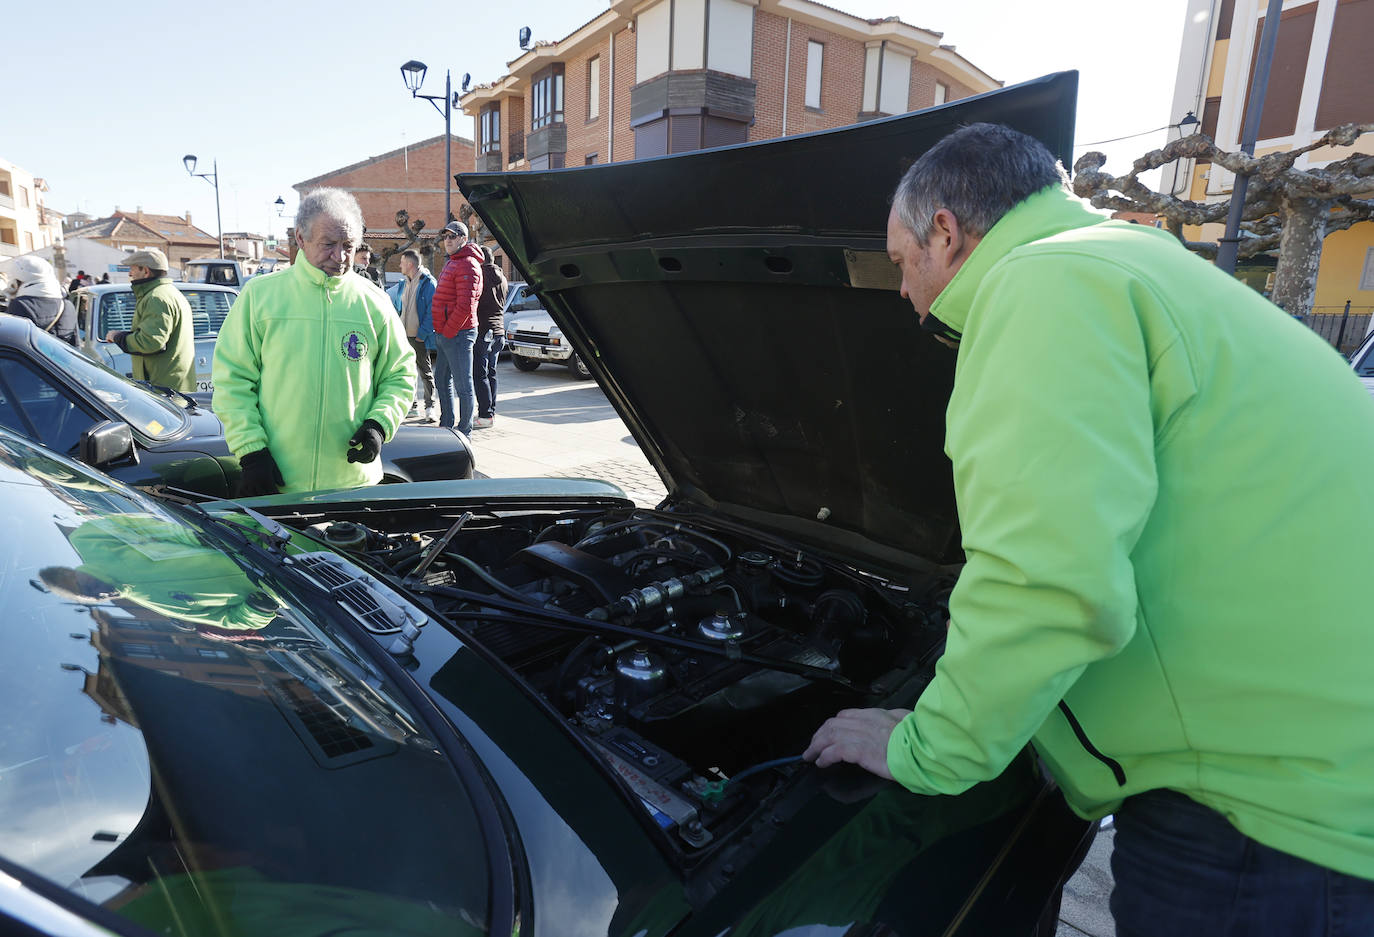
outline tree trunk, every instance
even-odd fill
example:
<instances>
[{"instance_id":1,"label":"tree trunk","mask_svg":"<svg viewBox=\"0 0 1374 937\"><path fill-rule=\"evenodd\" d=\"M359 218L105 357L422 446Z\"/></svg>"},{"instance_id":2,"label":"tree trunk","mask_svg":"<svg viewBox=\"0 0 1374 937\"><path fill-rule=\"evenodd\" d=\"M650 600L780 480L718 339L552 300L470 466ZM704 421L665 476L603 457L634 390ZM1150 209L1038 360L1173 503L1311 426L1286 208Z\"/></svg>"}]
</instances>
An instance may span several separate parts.
<instances>
[{"instance_id":1,"label":"tree trunk","mask_svg":"<svg viewBox=\"0 0 1374 937\"><path fill-rule=\"evenodd\" d=\"M1304 316L1311 312L1315 296L1315 289L1323 242L1326 232L1327 204L1320 200L1307 198L1283 199L1281 211L1283 221L1272 301L1291 315Z\"/></svg>"}]
</instances>

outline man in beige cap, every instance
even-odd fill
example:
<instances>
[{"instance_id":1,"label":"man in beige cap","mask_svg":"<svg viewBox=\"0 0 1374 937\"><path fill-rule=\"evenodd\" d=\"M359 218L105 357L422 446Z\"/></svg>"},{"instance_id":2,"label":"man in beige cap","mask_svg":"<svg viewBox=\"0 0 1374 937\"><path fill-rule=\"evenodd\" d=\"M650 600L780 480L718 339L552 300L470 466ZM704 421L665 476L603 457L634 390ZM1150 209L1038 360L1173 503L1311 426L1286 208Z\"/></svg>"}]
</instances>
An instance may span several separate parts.
<instances>
[{"instance_id":1,"label":"man in beige cap","mask_svg":"<svg viewBox=\"0 0 1374 937\"><path fill-rule=\"evenodd\" d=\"M127 259L131 284L137 303L130 331L110 331L104 338L132 356L134 378L184 391L195 391L194 344L192 313L188 302L168 277L168 263L162 250L148 249L134 252Z\"/></svg>"}]
</instances>

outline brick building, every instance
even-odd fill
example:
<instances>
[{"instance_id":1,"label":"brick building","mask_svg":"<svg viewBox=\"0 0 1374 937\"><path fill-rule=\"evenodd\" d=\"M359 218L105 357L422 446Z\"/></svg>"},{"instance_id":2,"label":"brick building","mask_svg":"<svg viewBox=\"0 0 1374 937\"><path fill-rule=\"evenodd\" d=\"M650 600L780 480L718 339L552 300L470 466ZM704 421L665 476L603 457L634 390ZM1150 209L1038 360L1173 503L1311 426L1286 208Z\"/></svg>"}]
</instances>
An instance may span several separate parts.
<instances>
[{"instance_id":1,"label":"brick building","mask_svg":"<svg viewBox=\"0 0 1374 937\"><path fill-rule=\"evenodd\" d=\"M300 196L317 187L327 186L345 189L357 198L363 211L366 238L377 255L406 240L397 227L397 211L406 211L412 224L417 220L424 221L424 236L430 237L444 225L445 168L444 135L440 135L372 157L295 184L293 188ZM473 141L455 135L452 139L451 161L454 173L471 170L474 158ZM466 203L454 185L451 194L451 210L455 217L462 217ZM388 265L389 270L398 271L398 262L394 258Z\"/></svg>"},{"instance_id":2,"label":"brick building","mask_svg":"<svg viewBox=\"0 0 1374 937\"><path fill-rule=\"evenodd\" d=\"M644 157L833 128L874 117L924 108L1001 86L939 39L941 34L909 25L894 17L869 21L809 0L664 0L637 6L643 0L610 0L609 8L560 41L539 43L510 63L509 73L464 95L459 104L475 121L477 171L553 168Z\"/></svg>"},{"instance_id":3,"label":"brick building","mask_svg":"<svg viewBox=\"0 0 1374 937\"><path fill-rule=\"evenodd\" d=\"M509 73L460 97L460 106L475 122L475 171L560 168L653 156L822 130L943 103L1002 86L941 41L942 34L910 25L895 17L869 21L809 0L610 0L609 8L558 42L539 42L509 64Z\"/></svg>"}]
</instances>

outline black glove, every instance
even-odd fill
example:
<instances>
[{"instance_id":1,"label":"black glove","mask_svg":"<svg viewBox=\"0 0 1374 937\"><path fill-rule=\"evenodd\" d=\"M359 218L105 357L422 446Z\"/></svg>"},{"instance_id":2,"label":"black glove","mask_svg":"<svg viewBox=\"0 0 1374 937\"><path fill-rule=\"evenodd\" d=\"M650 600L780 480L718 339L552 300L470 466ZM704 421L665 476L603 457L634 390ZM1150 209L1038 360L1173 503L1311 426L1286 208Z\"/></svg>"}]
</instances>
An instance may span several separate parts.
<instances>
[{"instance_id":1,"label":"black glove","mask_svg":"<svg viewBox=\"0 0 1374 937\"><path fill-rule=\"evenodd\" d=\"M371 419L367 419L349 440L348 462L352 463L356 462L369 463L373 462L379 456L384 440L384 432L380 424Z\"/></svg>"},{"instance_id":2,"label":"black glove","mask_svg":"<svg viewBox=\"0 0 1374 937\"><path fill-rule=\"evenodd\" d=\"M239 497L247 497L274 494L284 485L284 479L270 452L266 447L240 457L241 475L239 486Z\"/></svg>"}]
</instances>

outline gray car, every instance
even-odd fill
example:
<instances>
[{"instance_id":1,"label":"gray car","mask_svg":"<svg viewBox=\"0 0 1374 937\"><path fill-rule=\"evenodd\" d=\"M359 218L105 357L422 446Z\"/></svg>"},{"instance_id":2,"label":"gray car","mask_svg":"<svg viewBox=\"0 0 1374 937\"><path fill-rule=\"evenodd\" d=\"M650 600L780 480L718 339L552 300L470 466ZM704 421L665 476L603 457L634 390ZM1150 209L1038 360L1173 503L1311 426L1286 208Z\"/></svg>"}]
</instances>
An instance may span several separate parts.
<instances>
[{"instance_id":1,"label":"gray car","mask_svg":"<svg viewBox=\"0 0 1374 937\"><path fill-rule=\"evenodd\" d=\"M126 376L133 377L131 356L112 343L104 342L103 337L111 331L130 330L137 304L130 284L102 284L79 289L75 296L81 332L81 348L89 357ZM196 391L213 392L211 370L215 341L219 330L237 295L236 288L212 284L176 282L175 286L184 294L191 308L195 342Z\"/></svg>"}]
</instances>

